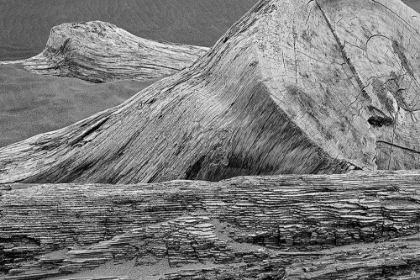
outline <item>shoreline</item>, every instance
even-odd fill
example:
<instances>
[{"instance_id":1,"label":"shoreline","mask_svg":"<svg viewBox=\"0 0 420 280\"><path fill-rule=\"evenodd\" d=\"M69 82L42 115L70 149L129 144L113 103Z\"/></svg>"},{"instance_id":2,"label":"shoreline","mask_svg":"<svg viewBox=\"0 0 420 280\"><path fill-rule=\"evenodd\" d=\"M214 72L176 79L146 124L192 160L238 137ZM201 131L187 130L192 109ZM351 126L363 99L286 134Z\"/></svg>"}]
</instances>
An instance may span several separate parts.
<instances>
[{"instance_id":1,"label":"shoreline","mask_svg":"<svg viewBox=\"0 0 420 280\"><path fill-rule=\"evenodd\" d=\"M14 60L4 61L0 60L0 65L7 65L16 64L20 64L24 63L27 59L22 59L18 60Z\"/></svg>"}]
</instances>

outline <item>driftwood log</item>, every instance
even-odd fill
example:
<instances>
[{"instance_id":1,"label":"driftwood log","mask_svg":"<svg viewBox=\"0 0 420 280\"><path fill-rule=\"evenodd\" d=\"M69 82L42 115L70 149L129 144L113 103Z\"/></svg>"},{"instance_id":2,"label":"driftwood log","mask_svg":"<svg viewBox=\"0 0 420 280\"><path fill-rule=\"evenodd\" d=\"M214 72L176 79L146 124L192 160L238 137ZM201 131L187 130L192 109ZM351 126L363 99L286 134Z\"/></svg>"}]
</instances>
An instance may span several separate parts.
<instances>
[{"instance_id":1,"label":"driftwood log","mask_svg":"<svg viewBox=\"0 0 420 280\"><path fill-rule=\"evenodd\" d=\"M61 130L37 136L0 150L0 182L91 182L114 183L156 182L177 179L195 179L216 180L241 175L300 173L340 173L355 169L371 170L384 169L419 169L418 80L419 31L420 23L417 13L397 0L367 0L313 1L263 0L230 29L219 41L214 48L190 67L145 89L123 104Z\"/></svg>"},{"instance_id":2,"label":"driftwood log","mask_svg":"<svg viewBox=\"0 0 420 280\"><path fill-rule=\"evenodd\" d=\"M238 175L293 173L343 173L351 170L402 169L419 169L418 83L419 23L416 13L397 0L316 0L263 0L246 15L206 54L188 68L147 88L123 104L63 129L34 137L0 150L0 234L0 277L9 280L26 280L47 278L112 280L135 279L261 279L417 279L420 272L420 173L416 171L378 172L355 171L339 175L298 175L238 178L216 182L177 180L164 183L143 183L183 179L218 180ZM112 185L99 183L135 183Z\"/></svg>"},{"instance_id":3,"label":"driftwood log","mask_svg":"<svg viewBox=\"0 0 420 280\"><path fill-rule=\"evenodd\" d=\"M65 279L319 279L412 279L420 270L420 172L400 172L358 173L340 175L295 175L271 177L241 177L214 183L198 181L176 181L164 183L128 185L73 184L37 185L14 184L0 186L0 270L6 280L40 279L52 276L60 276Z\"/></svg>"},{"instance_id":4,"label":"driftwood log","mask_svg":"<svg viewBox=\"0 0 420 280\"><path fill-rule=\"evenodd\" d=\"M160 43L135 36L124 30L112 24L99 21L92 21L84 23L65 23L52 28L46 47L42 53L23 62L26 69L37 74L73 77L94 82L102 82L125 79L147 80L160 78L171 75L189 66L202 55L207 52L209 48L168 43Z\"/></svg>"}]
</instances>

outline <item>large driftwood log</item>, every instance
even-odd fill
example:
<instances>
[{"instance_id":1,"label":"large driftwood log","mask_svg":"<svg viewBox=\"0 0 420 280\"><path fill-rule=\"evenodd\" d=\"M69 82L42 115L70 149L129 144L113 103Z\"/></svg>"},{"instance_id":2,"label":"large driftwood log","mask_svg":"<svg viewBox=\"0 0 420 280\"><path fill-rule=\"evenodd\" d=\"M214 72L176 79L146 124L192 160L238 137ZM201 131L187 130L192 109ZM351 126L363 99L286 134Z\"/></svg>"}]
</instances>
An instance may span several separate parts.
<instances>
[{"instance_id":1,"label":"large driftwood log","mask_svg":"<svg viewBox=\"0 0 420 280\"><path fill-rule=\"evenodd\" d=\"M68 278L83 277L78 272L97 268L90 274L99 277L126 276L133 279L139 279L141 272L160 268L155 278L143 275L144 279L375 279L420 273L420 199L420 172L368 173L357 172L352 174L337 175L258 177L244 177L214 183L198 181L176 181L164 183L128 185L82 185L72 184L50 185L2 185L0 193L0 270L8 280L34 279L69 274ZM109 270L103 270L106 265L116 266ZM135 275L124 275L131 269ZM123 272L117 268L124 266Z\"/></svg>"},{"instance_id":2,"label":"large driftwood log","mask_svg":"<svg viewBox=\"0 0 420 280\"><path fill-rule=\"evenodd\" d=\"M189 66L202 55L207 52L209 48L168 43L160 43L135 36L124 30L112 24L99 21L93 21L84 23L65 23L52 28L46 47L42 53L23 62L26 69L37 74L74 77L94 82L103 82L111 80L129 79L142 80L156 79L171 75Z\"/></svg>"},{"instance_id":3,"label":"large driftwood log","mask_svg":"<svg viewBox=\"0 0 420 280\"><path fill-rule=\"evenodd\" d=\"M238 175L297 173L339 173L354 169L414 169L420 167L419 155L418 94L418 74L417 59L420 43L418 14L397 0L378 1L362 0L318 1L262 0L221 38L214 48L188 69L156 83L121 105L61 130L37 136L0 150L0 182L93 182L124 183L165 181L175 179L196 179L217 180Z\"/></svg>"}]
</instances>

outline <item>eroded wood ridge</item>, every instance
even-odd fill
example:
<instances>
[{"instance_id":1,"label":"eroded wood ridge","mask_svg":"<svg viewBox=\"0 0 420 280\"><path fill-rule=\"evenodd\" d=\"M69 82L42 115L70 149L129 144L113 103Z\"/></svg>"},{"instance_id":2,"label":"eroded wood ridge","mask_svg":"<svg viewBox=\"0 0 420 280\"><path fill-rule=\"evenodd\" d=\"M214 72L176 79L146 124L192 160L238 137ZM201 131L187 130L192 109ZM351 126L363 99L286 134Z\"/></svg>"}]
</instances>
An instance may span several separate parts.
<instances>
[{"instance_id":1,"label":"eroded wood ridge","mask_svg":"<svg viewBox=\"0 0 420 280\"><path fill-rule=\"evenodd\" d=\"M168 43L161 43L137 37L122 29L112 24L99 21L92 21L84 23L67 23L56 26L51 31L46 47L42 53L23 62L27 70L37 74L74 77L93 82L102 82L125 79L146 80L160 78L171 75L189 66L206 52L209 48Z\"/></svg>"},{"instance_id":2,"label":"eroded wood ridge","mask_svg":"<svg viewBox=\"0 0 420 280\"><path fill-rule=\"evenodd\" d=\"M186 279L199 275L208 279L223 279L223 275L230 275L235 279L274 279L261 277L281 277L277 279L324 279L329 276L338 279L359 279L364 277L409 275L419 270L419 253L420 177L419 172L357 173L344 175L322 176L244 177L217 183L182 181L154 184L124 185L80 185L76 184L48 185L1 185L0 254L2 260L0 268L6 279L33 279L56 275L65 275L96 268L110 262L114 263L133 262L135 267L152 267L167 263L168 269L176 267L176 272L163 271L157 279ZM187 267L192 264L199 265L192 270ZM107 274L102 276L113 277L118 275ZM199 268L205 264L207 269Z\"/></svg>"}]
</instances>

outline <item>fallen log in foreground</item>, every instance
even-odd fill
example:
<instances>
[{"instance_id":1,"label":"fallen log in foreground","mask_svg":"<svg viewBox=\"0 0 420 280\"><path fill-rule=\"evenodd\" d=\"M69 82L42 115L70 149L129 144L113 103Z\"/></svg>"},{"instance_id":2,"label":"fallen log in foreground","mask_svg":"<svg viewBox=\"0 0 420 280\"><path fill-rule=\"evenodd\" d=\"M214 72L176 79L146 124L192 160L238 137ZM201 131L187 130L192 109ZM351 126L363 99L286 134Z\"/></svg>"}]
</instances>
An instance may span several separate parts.
<instances>
[{"instance_id":1,"label":"fallen log in foreground","mask_svg":"<svg viewBox=\"0 0 420 280\"><path fill-rule=\"evenodd\" d=\"M71 278L83 277L83 271L92 270L89 277L125 277L136 280L136 275L129 275L127 265L134 274L143 271L156 272L156 276L145 275L151 279L200 279L369 279L406 276L420 271L420 245L418 236L420 232L420 172L413 171L386 173L357 173L342 175L320 176L241 177L216 183L197 181L176 181L164 183L131 185L25 184L1 185L0 208L0 270L6 279L38 279L53 275ZM122 265L125 272L117 272ZM107 265L115 268L106 270Z\"/></svg>"}]
</instances>

